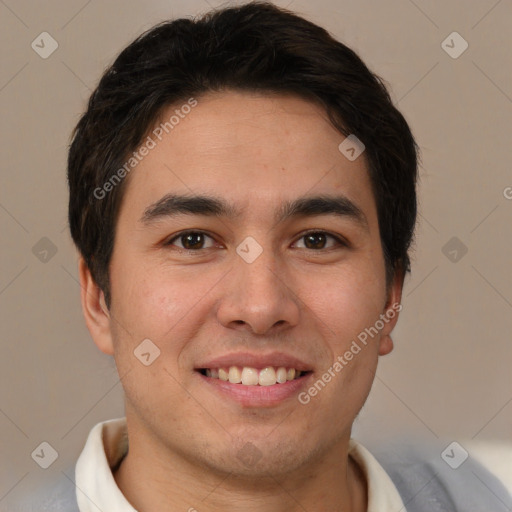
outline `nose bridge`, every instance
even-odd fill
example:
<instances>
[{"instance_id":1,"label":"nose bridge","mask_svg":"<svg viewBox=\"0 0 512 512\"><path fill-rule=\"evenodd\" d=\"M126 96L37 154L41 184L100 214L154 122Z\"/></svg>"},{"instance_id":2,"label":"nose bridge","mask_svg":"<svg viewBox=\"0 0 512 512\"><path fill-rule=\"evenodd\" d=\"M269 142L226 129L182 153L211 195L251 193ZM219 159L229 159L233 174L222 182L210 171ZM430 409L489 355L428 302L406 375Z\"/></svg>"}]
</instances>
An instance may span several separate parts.
<instances>
[{"instance_id":1,"label":"nose bridge","mask_svg":"<svg viewBox=\"0 0 512 512\"><path fill-rule=\"evenodd\" d=\"M236 248L237 253L233 263L234 267L230 278L232 282L226 289L219 311L219 319L225 326L245 324L255 332L264 333L277 324L294 324L298 323L299 313L298 305L294 295L286 284L285 268L272 247L268 236L266 243L260 244L254 237L246 237Z\"/></svg>"},{"instance_id":2,"label":"nose bridge","mask_svg":"<svg viewBox=\"0 0 512 512\"><path fill-rule=\"evenodd\" d=\"M238 258L235 262L235 272L241 286L244 286L244 291L253 294L265 293L270 301L284 295L282 289L283 284L279 275L279 268L282 274L282 267L277 259L278 257L272 247L271 241L268 236L261 245L255 238L248 236L239 244L236 251Z\"/></svg>"}]
</instances>

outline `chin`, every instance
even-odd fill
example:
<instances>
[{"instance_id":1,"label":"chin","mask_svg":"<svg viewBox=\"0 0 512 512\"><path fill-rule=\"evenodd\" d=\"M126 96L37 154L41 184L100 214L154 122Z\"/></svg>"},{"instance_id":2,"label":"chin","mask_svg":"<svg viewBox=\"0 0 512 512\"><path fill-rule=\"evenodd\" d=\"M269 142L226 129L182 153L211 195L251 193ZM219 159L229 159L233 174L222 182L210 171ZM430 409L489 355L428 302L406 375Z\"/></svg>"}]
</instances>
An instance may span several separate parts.
<instances>
[{"instance_id":1,"label":"chin","mask_svg":"<svg viewBox=\"0 0 512 512\"><path fill-rule=\"evenodd\" d=\"M297 437L286 436L286 438L270 442L268 438L263 437L258 439L247 437L229 443L224 453L217 453L210 461L210 465L222 473L230 473L241 477L260 478L277 477L292 473L300 469L309 462L314 454L314 449L309 450L303 442L299 442Z\"/></svg>"}]
</instances>

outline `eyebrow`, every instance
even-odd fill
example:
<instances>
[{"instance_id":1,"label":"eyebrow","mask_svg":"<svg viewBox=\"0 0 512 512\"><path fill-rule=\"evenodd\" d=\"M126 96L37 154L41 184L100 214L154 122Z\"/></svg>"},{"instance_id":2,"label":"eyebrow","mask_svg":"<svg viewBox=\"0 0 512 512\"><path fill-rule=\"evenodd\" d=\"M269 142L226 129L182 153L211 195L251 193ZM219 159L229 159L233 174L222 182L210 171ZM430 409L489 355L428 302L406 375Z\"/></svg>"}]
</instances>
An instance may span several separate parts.
<instances>
[{"instance_id":1,"label":"eyebrow","mask_svg":"<svg viewBox=\"0 0 512 512\"><path fill-rule=\"evenodd\" d=\"M224 217L233 219L241 215L242 210L220 198L208 195L181 195L172 193L164 196L153 204L146 208L140 220L143 224L148 225L160 219L183 215L202 215L214 217ZM278 224L292 217L310 217L322 215L333 215L352 220L368 231L369 226L367 219L363 211L353 202L344 195L316 195L300 197L292 201L285 201L276 209L274 220Z\"/></svg>"}]
</instances>

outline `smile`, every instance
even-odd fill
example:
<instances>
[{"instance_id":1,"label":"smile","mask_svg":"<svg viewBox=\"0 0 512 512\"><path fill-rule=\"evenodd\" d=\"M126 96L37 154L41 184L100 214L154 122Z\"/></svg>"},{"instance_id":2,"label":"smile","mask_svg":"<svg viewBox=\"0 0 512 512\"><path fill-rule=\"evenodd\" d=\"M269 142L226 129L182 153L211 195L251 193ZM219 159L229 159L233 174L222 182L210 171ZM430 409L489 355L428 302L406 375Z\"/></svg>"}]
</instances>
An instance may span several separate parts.
<instances>
[{"instance_id":1,"label":"smile","mask_svg":"<svg viewBox=\"0 0 512 512\"><path fill-rule=\"evenodd\" d=\"M282 384L300 378L303 374L309 372L302 372L293 368L288 368L281 366L277 367L269 366L259 369L252 367L246 367L231 366L223 368L211 368L199 369L200 374L213 379L217 379L234 384L240 384L246 386L271 386L277 384Z\"/></svg>"}]
</instances>

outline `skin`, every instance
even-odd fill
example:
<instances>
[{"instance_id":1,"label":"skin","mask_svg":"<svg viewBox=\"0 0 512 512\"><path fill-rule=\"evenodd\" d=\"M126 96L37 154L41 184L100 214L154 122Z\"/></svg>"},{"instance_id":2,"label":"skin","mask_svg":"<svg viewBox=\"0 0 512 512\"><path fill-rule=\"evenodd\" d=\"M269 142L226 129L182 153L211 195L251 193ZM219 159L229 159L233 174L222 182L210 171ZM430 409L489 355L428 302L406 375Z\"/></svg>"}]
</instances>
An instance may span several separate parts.
<instances>
[{"instance_id":1,"label":"skin","mask_svg":"<svg viewBox=\"0 0 512 512\"><path fill-rule=\"evenodd\" d=\"M193 370L198 360L240 350L260 353L278 350L295 355L312 366L314 383L350 346L354 338L400 300L403 280L398 274L387 289L376 207L364 155L351 162L337 149L345 137L332 127L320 106L290 95L275 95L228 91L201 96L196 107L148 154L129 176L117 223L110 273L112 299L110 311L83 260L79 261L83 309L88 328L98 348L114 357L124 388L130 450L114 477L121 491L139 512L188 510L193 507L202 512L239 509L251 512L330 511L365 511L367 506L367 487L363 474L347 453L352 424L370 392L379 356L387 354L394 348L390 335L399 313L305 406L295 396L272 407L245 407L210 390ZM164 218L147 226L140 220L145 210L169 192L214 194L244 209L236 219L192 215ZM279 225L274 222L274 210L279 203L307 194L343 194L361 209L367 220L367 228L350 219L329 215L289 219ZM160 348L161 354L150 366L143 366L132 352L147 337ZM264 252L249 265L235 251L247 235L255 238ZM183 238L164 244L185 229L206 231L200 251L186 250ZM343 237L349 246L338 245L334 238L307 247L303 232L312 229ZM236 455L248 441L259 449L260 461L248 468ZM168 119L175 106L163 112L162 119Z\"/></svg>"}]
</instances>

